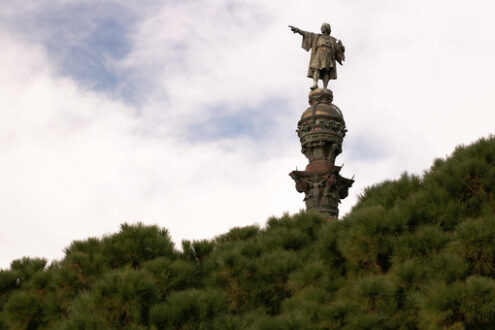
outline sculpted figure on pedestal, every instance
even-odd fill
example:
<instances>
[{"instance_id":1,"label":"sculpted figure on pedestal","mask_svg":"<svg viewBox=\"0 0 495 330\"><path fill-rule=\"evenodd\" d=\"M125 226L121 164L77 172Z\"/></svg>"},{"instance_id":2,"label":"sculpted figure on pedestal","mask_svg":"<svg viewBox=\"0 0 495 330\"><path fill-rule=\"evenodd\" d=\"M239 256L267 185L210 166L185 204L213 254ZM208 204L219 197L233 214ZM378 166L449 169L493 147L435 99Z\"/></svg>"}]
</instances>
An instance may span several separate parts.
<instances>
[{"instance_id":1,"label":"sculpted figure on pedestal","mask_svg":"<svg viewBox=\"0 0 495 330\"><path fill-rule=\"evenodd\" d=\"M337 78L336 66L336 62L342 65L342 63L345 59L345 48L340 40L335 39L334 37L330 36L331 28L328 23L323 23L321 27L321 34L304 31L294 26L289 26L294 33L302 34L303 38L302 43L302 48L308 51L311 49L311 54L308 72L308 77L313 78L313 85L310 89L314 89L318 88L318 80L323 79L323 88L327 90L328 80Z\"/></svg>"},{"instance_id":2,"label":"sculpted figure on pedestal","mask_svg":"<svg viewBox=\"0 0 495 330\"><path fill-rule=\"evenodd\" d=\"M309 163L303 171L293 170L289 175L295 182L295 187L297 191L304 194L304 202L308 210L312 209L321 213L328 215L328 219L337 219L339 213L338 206L341 199L347 197L349 189L355 180L345 178L340 175L341 166L335 166L336 157L342 152L342 143L347 131L342 112L333 102L333 92L327 88L329 80L337 78L336 63L342 64L345 59L345 49L341 41L330 36L331 31L329 23L323 23L321 27L321 33L313 33L305 31L293 26L289 26L293 32L302 35L302 47L307 51L311 50L311 54L307 76L314 80L308 98L309 107L304 110L298 123L296 131L301 143L301 151L307 158ZM323 80L323 88L318 88L319 79Z\"/></svg>"},{"instance_id":3,"label":"sculpted figure on pedestal","mask_svg":"<svg viewBox=\"0 0 495 330\"><path fill-rule=\"evenodd\" d=\"M336 181L336 178L334 174L331 174L326 181L325 186L323 193L324 198L325 197L329 197L330 193L331 193L331 189L332 189Z\"/></svg>"}]
</instances>

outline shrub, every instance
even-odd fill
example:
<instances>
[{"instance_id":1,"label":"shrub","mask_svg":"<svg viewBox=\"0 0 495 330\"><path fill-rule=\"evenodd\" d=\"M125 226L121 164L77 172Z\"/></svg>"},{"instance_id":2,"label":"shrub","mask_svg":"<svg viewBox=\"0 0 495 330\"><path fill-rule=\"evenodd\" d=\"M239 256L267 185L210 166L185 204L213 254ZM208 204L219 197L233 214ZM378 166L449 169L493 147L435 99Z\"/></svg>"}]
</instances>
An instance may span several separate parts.
<instances>
[{"instance_id":1,"label":"shrub","mask_svg":"<svg viewBox=\"0 0 495 330\"><path fill-rule=\"evenodd\" d=\"M12 329L37 329L43 325L44 314L43 313L41 300L33 292L21 291L12 294L5 306L2 318L7 326Z\"/></svg>"},{"instance_id":2,"label":"shrub","mask_svg":"<svg viewBox=\"0 0 495 330\"><path fill-rule=\"evenodd\" d=\"M183 290L194 286L198 284L198 280L199 272L196 264L182 260L175 260L173 261L164 257L160 257L147 262L143 264L143 269L153 275L162 298L164 300L169 293L174 290Z\"/></svg>"},{"instance_id":3,"label":"shrub","mask_svg":"<svg viewBox=\"0 0 495 330\"><path fill-rule=\"evenodd\" d=\"M139 268L146 261L151 260L157 257L164 256L171 258L175 258L175 253L173 249L173 243L166 229L161 229L157 226L146 226L141 223L134 225L122 224L120 233L106 237L102 240L103 252L103 256L112 268L122 267L128 265L134 268Z\"/></svg>"},{"instance_id":4,"label":"shrub","mask_svg":"<svg viewBox=\"0 0 495 330\"><path fill-rule=\"evenodd\" d=\"M495 216L489 216L480 218L468 220L458 225L455 235L457 239L452 246L452 250L458 255L466 259L470 265L470 271L473 273L488 276L495 276L495 245L494 241L495 233Z\"/></svg>"},{"instance_id":5,"label":"shrub","mask_svg":"<svg viewBox=\"0 0 495 330\"><path fill-rule=\"evenodd\" d=\"M250 225L252 226L240 227L235 227L230 229L228 233L218 236L216 239L217 242L220 243L228 242L243 241L256 236L259 233L260 229L258 225Z\"/></svg>"},{"instance_id":6,"label":"shrub","mask_svg":"<svg viewBox=\"0 0 495 330\"><path fill-rule=\"evenodd\" d=\"M20 277L21 283L28 281L35 273L44 269L47 263L47 260L43 258L37 258L23 257L23 258L12 261L11 266L11 270L18 272Z\"/></svg>"},{"instance_id":7,"label":"shrub","mask_svg":"<svg viewBox=\"0 0 495 330\"><path fill-rule=\"evenodd\" d=\"M159 329L172 328L207 328L208 324L212 321L214 317L221 313L226 311L227 307L227 301L225 293L222 291L210 289L205 290L189 289L189 290L173 292L168 298L166 302L152 307L150 314L150 323Z\"/></svg>"},{"instance_id":8,"label":"shrub","mask_svg":"<svg viewBox=\"0 0 495 330\"><path fill-rule=\"evenodd\" d=\"M148 325L148 318L150 307L158 302L159 296L157 288L153 279L152 275L145 271L138 271L130 269L122 269L113 271L104 275L87 294L80 295L74 302L71 307L71 312L69 315L69 320L76 323L81 322L101 322L97 320L106 320L107 324L116 327L121 327L133 324Z\"/></svg>"}]
</instances>

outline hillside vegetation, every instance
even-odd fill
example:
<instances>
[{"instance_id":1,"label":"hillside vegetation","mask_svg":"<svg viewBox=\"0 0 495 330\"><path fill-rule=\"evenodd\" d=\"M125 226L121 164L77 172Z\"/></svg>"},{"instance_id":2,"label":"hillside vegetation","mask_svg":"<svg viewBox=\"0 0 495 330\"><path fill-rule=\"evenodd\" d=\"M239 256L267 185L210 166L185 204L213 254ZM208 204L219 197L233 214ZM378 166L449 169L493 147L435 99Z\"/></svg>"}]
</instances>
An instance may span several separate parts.
<instances>
[{"instance_id":1,"label":"hillside vegetation","mask_svg":"<svg viewBox=\"0 0 495 330\"><path fill-rule=\"evenodd\" d=\"M495 329L495 137L489 137L466 147L458 147L449 158L436 160L430 170L421 177L404 174L397 180L384 182L366 189L351 212L340 221L328 221L321 215L309 212L269 219L263 227L253 226L234 228L213 240L183 241L181 252L175 249L166 229L155 226L123 224L119 233L105 237L73 242L66 250L64 259L48 265L46 259L24 258L12 262L10 269L0 271L0 329L329 329Z\"/></svg>"}]
</instances>

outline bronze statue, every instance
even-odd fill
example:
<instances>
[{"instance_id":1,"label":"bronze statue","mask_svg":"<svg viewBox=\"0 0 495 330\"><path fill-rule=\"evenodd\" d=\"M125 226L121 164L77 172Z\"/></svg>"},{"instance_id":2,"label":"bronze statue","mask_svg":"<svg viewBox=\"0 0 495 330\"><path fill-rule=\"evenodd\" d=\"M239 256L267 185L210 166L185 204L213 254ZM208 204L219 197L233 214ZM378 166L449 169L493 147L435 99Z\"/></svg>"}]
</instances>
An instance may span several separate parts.
<instances>
[{"instance_id":1,"label":"bronze statue","mask_svg":"<svg viewBox=\"0 0 495 330\"><path fill-rule=\"evenodd\" d=\"M313 78L313 86L310 88L313 90L318 88L318 79L323 79L323 88L327 90L328 80L337 78L336 66L336 62L342 65L342 63L345 59L345 48L340 40L335 39L334 37L330 36L331 28L328 23L323 23L321 27L321 34L313 33L305 31L293 26L288 25L294 33L302 34L303 38L302 43L302 48L308 51L311 49L311 55L308 73L308 77Z\"/></svg>"}]
</instances>

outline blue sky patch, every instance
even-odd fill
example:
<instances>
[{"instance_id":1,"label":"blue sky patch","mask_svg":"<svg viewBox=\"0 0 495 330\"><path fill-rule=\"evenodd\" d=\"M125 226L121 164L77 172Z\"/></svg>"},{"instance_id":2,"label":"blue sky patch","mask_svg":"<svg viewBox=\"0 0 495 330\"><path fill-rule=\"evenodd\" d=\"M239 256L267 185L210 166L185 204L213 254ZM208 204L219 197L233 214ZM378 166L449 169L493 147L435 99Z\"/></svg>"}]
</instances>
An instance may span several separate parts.
<instances>
[{"instance_id":1,"label":"blue sky patch","mask_svg":"<svg viewBox=\"0 0 495 330\"><path fill-rule=\"evenodd\" d=\"M349 160L358 161L368 161L380 159L387 155L390 148L387 142L380 137L373 134L373 132L368 131L363 134L358 134L358 132L352 132L345 137L343 145L344 152Z\"/></svg>"},{"instance_id":2,"label":"blue sky patch","mask_svg":"<svg viewBox=\"0 0 495 330\"><path fill-rule=\"evenodd\" d=\"M264 139L273 136L274 132L279 130L281 126L277 123L277 119L283 111L287 111L286 100L278 98L272 98L266 100L255 106L249 107L244 107L239 109L226 111L230 108L228 104L220 105L211 108L206 111L209 114L204 116L204 120L188 127L188 132L189 138L194 139L200 138L205 139L229 138L248 137L252 139Z\"/></svg>"},{"instance_id":3,"label":"blue sky patch","mask_svg":"<svg viewBox=\"0 0 495 330\"><path fill-rule=\"evenodd\" d=\"M113 62L122 58L130 51L131 47L128 37L129 32L138 18L136 14L125 7L116 3L93 2L89 3L82 3L46 5L34 11L19 13L14 20L15 28L25 34L28 39L41 44L45 47L61 74L71 77L91 89L118 92L119 86L126 79L113 66Z\"/></svg>"}]
</instances>

